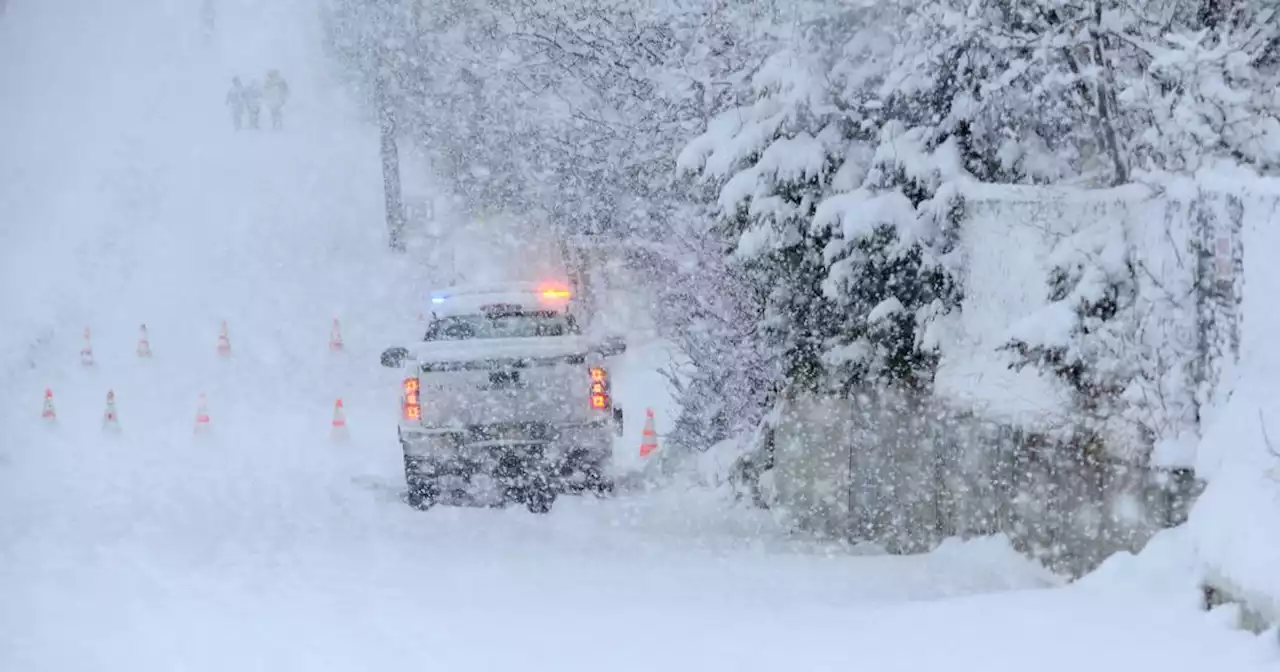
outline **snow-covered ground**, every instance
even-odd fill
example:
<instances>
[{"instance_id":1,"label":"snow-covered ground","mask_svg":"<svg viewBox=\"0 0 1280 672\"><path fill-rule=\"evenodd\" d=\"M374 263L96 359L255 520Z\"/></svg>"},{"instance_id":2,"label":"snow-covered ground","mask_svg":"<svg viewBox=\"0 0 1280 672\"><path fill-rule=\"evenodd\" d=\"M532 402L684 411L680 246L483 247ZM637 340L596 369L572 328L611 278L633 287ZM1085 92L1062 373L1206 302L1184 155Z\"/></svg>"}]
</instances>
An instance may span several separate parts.
<instances>
[{"instance_id":1,"label":"snow-covered ground","mask_svg":"<svg viewBox=\"0 0 1280 672\"><path fill-rule=\"evenodd\" d=\"M1065 589L996 540L948 544L929 556L893 558L791 538L764 514L732 509L714 493L670 489L609 500L565 499L548 517L509 511L441 509L419 514L400 503L394 374L375 365L380 349L416 330L417 268L384 252L377 140L326 78L308 2L224 3L216 42L201 41L193 7L154 0L14 0L0 24L0 363L0 671L495 669L900 670L1274 670L1274 644L1234 631L1196 610L1188 573L1119 561L1090 583ZM294 90L284 133L233 133L221 99L232 74L260 76L267 67L282 67ZM671 413L641 352L620 396L660 407L659 432ZM343 398L351 436L335 442L329 432L332 405ZM121 432L101 431L106 391L116 393ZM212 432L194 435L197 399L206 394ZM58 420L50 427L38 413L44 388L52 388ZM140 324L146 323L154 356L142 361L133 354ZM346 352L327 350L330 322L341 318ZM232 357L214 355L220 321L229 326ZM84 328L91 327L95 366L79 365ZM623 448L635 445L636 414Z\"/></svg>"}]
</instances>

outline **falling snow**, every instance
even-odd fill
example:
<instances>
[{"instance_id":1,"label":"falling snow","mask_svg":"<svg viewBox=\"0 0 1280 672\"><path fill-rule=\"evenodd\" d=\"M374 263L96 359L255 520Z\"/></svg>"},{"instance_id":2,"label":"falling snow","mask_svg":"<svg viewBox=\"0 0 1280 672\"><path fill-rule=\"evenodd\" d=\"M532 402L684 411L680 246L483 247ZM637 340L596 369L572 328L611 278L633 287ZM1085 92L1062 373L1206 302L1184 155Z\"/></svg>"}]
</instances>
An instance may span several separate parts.
<instances>
[{"instance_id":1,"label":"falling snow","mask_svg":"<svg viewBox=\"0 0 1280 672\"><path fill-rule=\"evenodd\" d=\"M563 670L1270 670L1280 664L1280 395L1274 250L1280 249L1280 27L1263 6L1179 0L1168 6L1030 4L1010 10L957 2L783 3L422 0L232 1L0 0L0 483L0 669L19 671L492 669ZM607 379L606 485L597 492L560 492L552 507L418 505L400 441L411 431L533 397L538 427L585 416ZM500 321L524 282L572 297L575 325L564 333L427 341L446 309ZM521 383L474 372L498 360L524 374ZM584 377L537 377L539 361ZM411 364L379 365L394 345ZM491 287L473 306L461 285ZM601 365L600 343L626 344Z\"/></svg>"}]
</instances>

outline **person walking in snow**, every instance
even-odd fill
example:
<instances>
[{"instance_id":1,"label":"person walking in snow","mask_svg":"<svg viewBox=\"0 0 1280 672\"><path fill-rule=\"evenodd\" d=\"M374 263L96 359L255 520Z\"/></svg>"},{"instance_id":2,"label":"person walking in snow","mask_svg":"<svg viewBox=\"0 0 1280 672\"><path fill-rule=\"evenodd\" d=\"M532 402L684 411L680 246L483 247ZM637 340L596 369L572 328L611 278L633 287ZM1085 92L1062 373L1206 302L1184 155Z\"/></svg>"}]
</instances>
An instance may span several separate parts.
<instances>
[{"instance_id":1,"label":"person walking in snow","mask_svg":"<svg viewBox=\"0 0 1280 672\"><path fill-rule=\"evenodd\" d=\"M247 114L249 127L253 129L259 129L260 108L262 95L260 89L255 81L251 81L243 88L243 97L245 108Z\"/></svg>"},{"instance_id":2,"label":"person walking in snow","mask_svg":"<svg viewBox=\"0 0 1280 672\"><path fill-rule=\"evenodd\" d=\"M234 129L238 131L242 128L242 121L246 108L245 88L238 77L233 77L231 87L226 96L226 103L231 109Z\"/></svg>"},{"instance_id":3,"label":"person walking in snow","mask_svg":"<svg viewBox=\"0 0 1280 672\"><path fill-rule=\"evenodd\" d=\"M282 109L289 96L289 87L285 80L275 68L267 72L263 90L265 99L270 109L273 129L278 130L282 129Z\"/></svg>"}]
</instances>

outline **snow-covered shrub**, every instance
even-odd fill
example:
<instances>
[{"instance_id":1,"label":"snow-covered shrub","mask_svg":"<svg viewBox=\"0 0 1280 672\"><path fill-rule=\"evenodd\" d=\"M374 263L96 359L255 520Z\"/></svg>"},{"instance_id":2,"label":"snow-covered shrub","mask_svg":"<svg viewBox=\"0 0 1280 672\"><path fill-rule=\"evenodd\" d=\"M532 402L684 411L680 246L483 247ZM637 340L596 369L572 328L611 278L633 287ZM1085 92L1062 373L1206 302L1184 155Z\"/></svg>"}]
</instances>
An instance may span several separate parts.
<instances>
[{"instance_id":1,"label":"snow-covered shrub","mask_svg":"<svg viewBox=\"0 0 1280 672\"><path fill-rule=\"evenodd\" d=\"M758 296L739 268L727 268L727 257L720 256L719 236L704 235L697 240L717 248L689 254L685 268L665 276L669 283L655 288L660 300L651 308L656 318L687 358L688 364L667 374L681 408L672 433L671 447L684 451L700 451L755 426L773 396L777 382L777 358L757 336Z\"/></svg>"},{"instance_id":2,"label":"snow-covered shrub","mask_svg":"<svg viewBox=\"0 0 1280 672\"><path fill-rule=\"evenodd\" d=\"M1080 421L1072 430L1104 435L1114 420L1123 417L1123 395L1136 373L1132 355L1135 348L1133 310L1137 294L1135 272L1123 227L1106 220L1086 227L1061 241L1051 259L1046 306L1016 325L1006 348L1019 355L1012 367L1035 365L1052 373L1071 390L1073 402L1072 415Z\"/></svg>"}]
</instances>

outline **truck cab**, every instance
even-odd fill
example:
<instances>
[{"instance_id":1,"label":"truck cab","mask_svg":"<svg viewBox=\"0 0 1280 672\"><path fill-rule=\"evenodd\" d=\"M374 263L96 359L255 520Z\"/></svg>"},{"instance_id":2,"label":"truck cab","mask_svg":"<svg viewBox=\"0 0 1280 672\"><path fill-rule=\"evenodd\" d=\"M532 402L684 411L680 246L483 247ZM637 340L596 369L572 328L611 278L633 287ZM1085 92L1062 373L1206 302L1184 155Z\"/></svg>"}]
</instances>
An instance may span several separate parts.
<instances>
[{"instance_id":1,"label":"truck cab","mask_svg":"<svg viewBox=\"0 0 1280 672\"><path fill-rule=\"evenodd\" d=\"M536 512L546 512L559 493L608 490L608 470L614 436L620 432L621 413L613 404L608 358L626 349L619 340L594 341L583 334L572 308L572 292L562 284L524 282L499 285L451 287L431 293L428 321L421 342L384 351L382 364L402 370L399 435L404 457L409 504L422 509L438 503L500 505L519 500Z\"/></svg>"}]
</instances>

